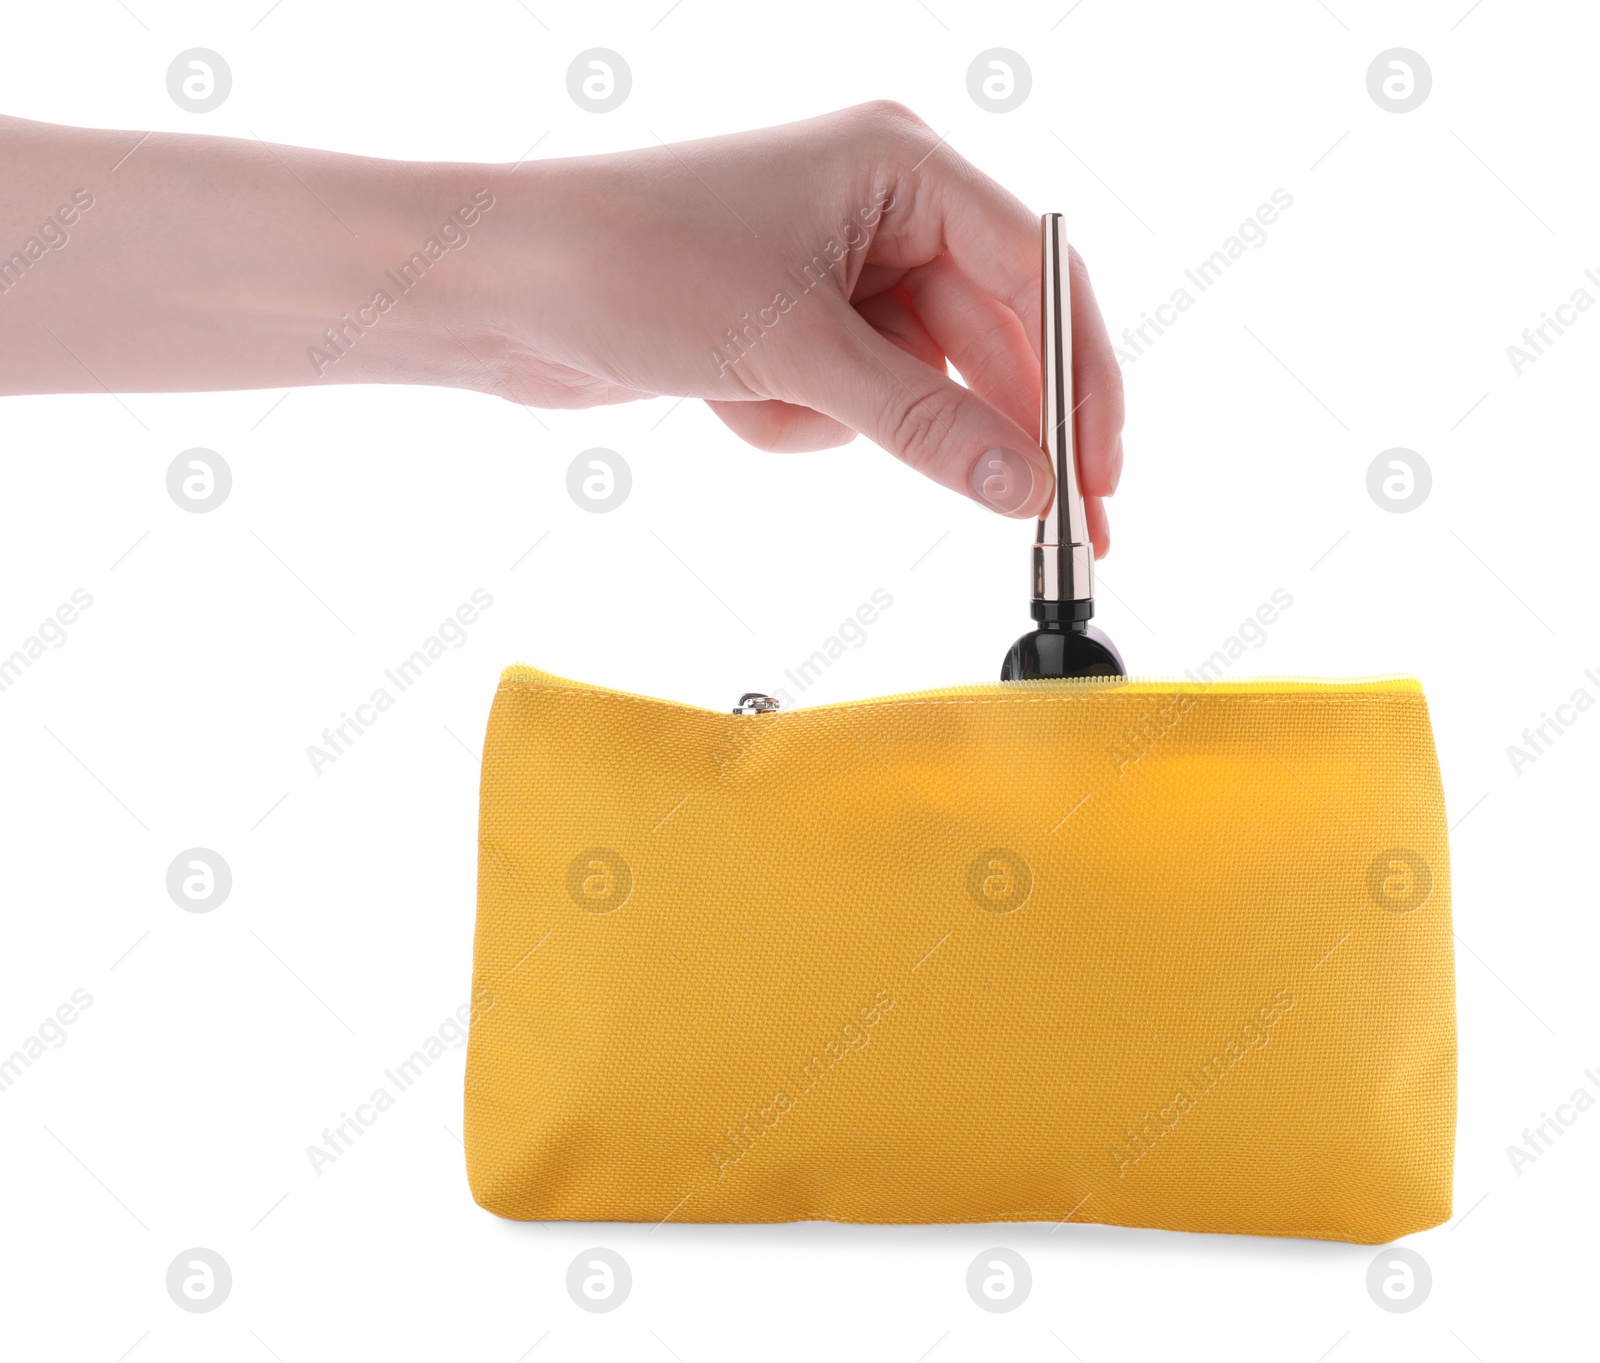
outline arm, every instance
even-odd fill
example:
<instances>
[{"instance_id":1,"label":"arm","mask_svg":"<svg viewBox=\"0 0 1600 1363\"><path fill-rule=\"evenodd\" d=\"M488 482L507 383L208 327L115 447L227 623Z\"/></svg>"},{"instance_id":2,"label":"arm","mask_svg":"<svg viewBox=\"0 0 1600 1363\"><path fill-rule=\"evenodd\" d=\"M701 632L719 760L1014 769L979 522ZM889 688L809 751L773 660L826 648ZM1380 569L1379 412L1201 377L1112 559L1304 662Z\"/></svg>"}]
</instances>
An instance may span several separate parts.
<instances>
[{"instance_id":1,"label":"arm","mask_svg":"<svg viewBox=\"0 0 1600 1363\"><path fill-rule=\"evenodd\" d=\"M1012 516L1035 516L1052 497L1051 472L1037 441L1038 218L895 105L872 105L773 129L611 155L508 165L397 162L227 138L76 129L0 118L8 182L0 216L0 392L21 393L227 389L329 383L424 383L476 389L530 405L577 407L669 393L703 398L739 436L764 449L818 449L864 434L937 481ZM1103 506L1121 468L1121 380L1080 259L1073 257L1079 445L1096 546L1106 547ZM1011 477L987 476L998 449Z\"/></svg>"}]
</instances>

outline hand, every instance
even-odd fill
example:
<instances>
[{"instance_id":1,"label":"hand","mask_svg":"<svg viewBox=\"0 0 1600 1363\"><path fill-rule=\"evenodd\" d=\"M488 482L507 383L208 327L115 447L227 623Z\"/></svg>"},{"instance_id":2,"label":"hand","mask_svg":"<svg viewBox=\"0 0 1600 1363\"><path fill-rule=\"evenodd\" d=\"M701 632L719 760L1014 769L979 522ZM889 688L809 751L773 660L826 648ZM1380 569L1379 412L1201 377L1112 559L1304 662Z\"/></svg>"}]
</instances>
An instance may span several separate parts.
<instances>
[{"instance_id":1,"label":"hand","mask_svg":"<svg viewBox=\"0 0 1600 1363\"><path fill-rule=\"evenodd\" d=\"M1038 216L963 160L909 111L885 102L794 124L674 146L531 165L497 178L493 228L471 268L478 281L468 306L494 355L461 381L534 406L581 406L665 394L700 397L739 436L764 450L812 450L843 444L859 431L938 483L1018 517L1039 515L1053 497L1053 470L1039 443L1040 230ZM1072 253L1076 429L1092 539L1101 555L1109 542L1103 499L1115 489L1122 462L1123 397L1120 373L1081 258ZM984 497L984 479L997 449L1012 473ZM971 387L947 377L948 361Z\"/></svg>"},{"instance_id":2,"label":"hand","mask_svg":"<svg viewBox=\"0 0 1600 1363\"><path fill-rule=\"evenodd\" d=\"M936 481L1014 517L1037 516L1053 497L1052 469L1038 444L1039 218L953 152L908 110L876 103L783 127L617 154L503 166L385 161L234 139L76 129L0 118L9 192L0 208L0 240L27 244L0 267L0 393L168 391L357 382L442 384L488 391L524 404L573 407L662 395L701 397L739 436L766 450L823 449L862 433ZM1072 256L1077 441L1091 534L1099 554L1109 545L1103 504L1121 473L1121 378L1080 258ZM991 477L997 450L1008 476Z\"/></svg>"}]
</instances>

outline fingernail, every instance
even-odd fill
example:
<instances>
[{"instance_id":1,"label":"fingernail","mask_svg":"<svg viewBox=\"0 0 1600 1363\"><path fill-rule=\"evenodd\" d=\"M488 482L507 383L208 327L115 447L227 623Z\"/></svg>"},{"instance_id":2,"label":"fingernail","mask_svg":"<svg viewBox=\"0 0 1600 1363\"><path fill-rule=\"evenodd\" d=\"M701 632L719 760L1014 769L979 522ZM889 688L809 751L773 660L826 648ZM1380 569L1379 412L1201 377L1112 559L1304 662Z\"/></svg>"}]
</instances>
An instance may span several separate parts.
<instances>
[{"instance_id":1,"label":"fingernail","mask_svg":"<svg viewBox=\"0 0 1600 1363\"><path fill-rule=\"evenodd\" d=\"M1006 515L1019 516L1032 506L1036 490L1040 481L1032 461L1020 452L997 446L984 453L974 465L970 477L970 487L975 497Z\"/></svg>"},{"instance_id":2,"label":"fingernail","mask_svg":"<svg viewBox=\"0 0 1600 1363\"><path fill-rule=\"evenodd\" d=\"M1115 493L1122 473L1124 462L1124 450L1122 437L1119 433L1110 465L1110 472L1108 481L1110 493Z\"/></svg>"}]
</instances>

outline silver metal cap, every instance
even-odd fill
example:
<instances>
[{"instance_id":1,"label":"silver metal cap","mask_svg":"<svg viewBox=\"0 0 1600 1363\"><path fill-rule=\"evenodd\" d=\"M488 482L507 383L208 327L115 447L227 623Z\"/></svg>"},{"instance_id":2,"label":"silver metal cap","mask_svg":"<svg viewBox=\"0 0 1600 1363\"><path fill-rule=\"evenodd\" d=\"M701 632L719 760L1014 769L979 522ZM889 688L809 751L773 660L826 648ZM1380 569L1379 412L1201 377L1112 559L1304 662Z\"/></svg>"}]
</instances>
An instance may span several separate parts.
<instances>
[{"instance_id":1,"label":"silver metal cap","mask_svg":"<svg viewBox=\"0 0 1600 1363\"><path fill-rule=\"evenodd\" d=\"M1069 603L1093 598L1093 556L1079 474L1075 439L1070 280L1067 241L1061 214L1050 213L1042 216L1042 397L1040 443L1053 461L1056 478L1055 498L1038 522L1032 558L1033 600Z\"/></svg>"}]
</instances>

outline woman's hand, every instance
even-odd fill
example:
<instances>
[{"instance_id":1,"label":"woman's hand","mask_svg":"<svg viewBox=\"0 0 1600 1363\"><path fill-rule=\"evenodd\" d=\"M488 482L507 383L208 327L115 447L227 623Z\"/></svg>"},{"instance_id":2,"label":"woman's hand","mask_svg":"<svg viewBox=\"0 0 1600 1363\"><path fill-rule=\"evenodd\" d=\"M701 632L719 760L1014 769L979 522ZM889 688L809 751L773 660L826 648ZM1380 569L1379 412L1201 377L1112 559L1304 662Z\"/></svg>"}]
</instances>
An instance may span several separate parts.
<instances>
[{"instance_id":1,"label":"woman's hand","mask_svg":"<svg viewBox=\"0 0 1600 1363\"><path fill-rule=\"evenodd\" d=\"M668 393L702 397L735 433L765 450L804 450L839 445L861 432L937 482L1015 516L1036 516L1052 498L1052 469L1038 443L1039 217L949 149L917 117L893 104L874 104L786 126L673 146L526 167L503 178L504 213L488 232L475 316L492 330L494 391L535 405L574 406ZM1103 553L1107 537L1101 498L1114 490L1121 463L1122 390L1119 372L1081 261L1073 256L1078 447L1095 541ZM996 480L990 466L998 450L1010 474ZM970 389L947 377L947 361L967 379Z\"/></svg>"},{"instance_id":2,"label":"woman's hand","mask_svg":"<svg viewBox=\"0 0 1600 1363\"><path fill-rule=\"evenodd\" d=\"M434 383L477 389L530 405L576 407L668 394L701 398L742 438L766 450L806 450L842 444L859 431L935 481L1011 516L1037 516L1053 497L1052 470L1038 443L1039 217L957 155L909 111L883 102L771 129L610 155L496 166L382 161L232 139L90 131L0 119L0 141L16 174L0 215L0 251L56 220L68 240L0 271L0 384L9 392L183 390L340 382ZM1072 257L1078 452L1096 551L1108 546L1103 504L1121 472L1121 379L1080 258Z\"/></svg>"}]
</instances>

